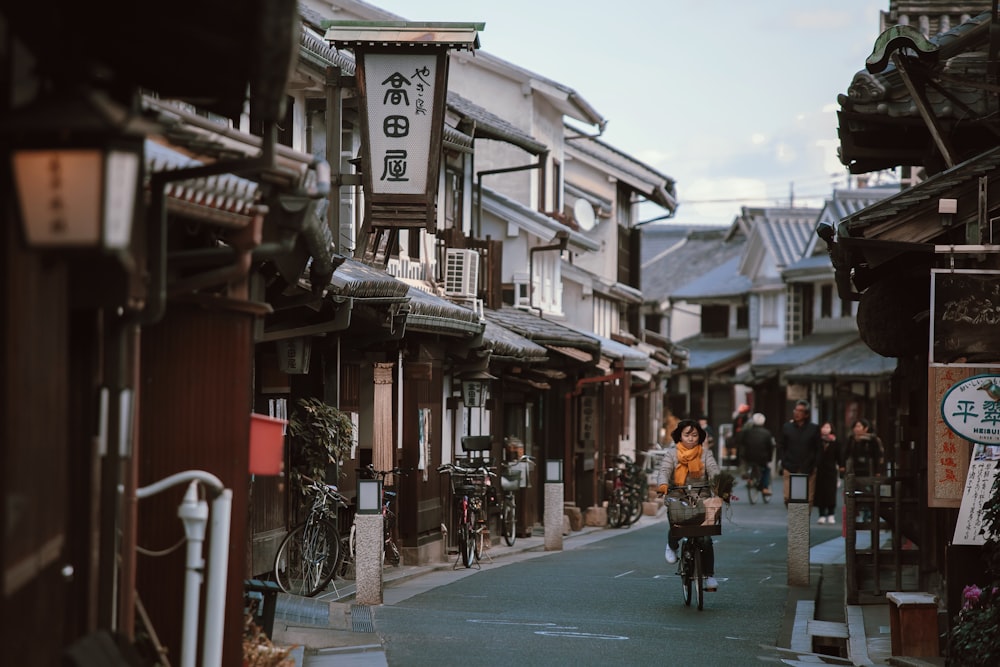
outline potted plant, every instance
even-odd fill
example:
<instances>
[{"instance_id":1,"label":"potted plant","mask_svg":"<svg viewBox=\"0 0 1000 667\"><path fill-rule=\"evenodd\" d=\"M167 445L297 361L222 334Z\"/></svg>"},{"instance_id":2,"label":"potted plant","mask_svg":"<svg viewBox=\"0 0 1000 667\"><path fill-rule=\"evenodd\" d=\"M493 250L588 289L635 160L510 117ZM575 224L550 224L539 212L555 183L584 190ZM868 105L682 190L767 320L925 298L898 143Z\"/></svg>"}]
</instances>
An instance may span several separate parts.
<instances>
[{"instance_id":1,"label":"potted plant","mask_svg":"<svg viewBox=\"0 0 1000 667\"><path fill-rule=\"evenodd\" d=\"M981 588L974 585L966 586L963 591L962 606L955 619L949 638L947 664L969 667L996 665L1000 659L1000 634L996 631L1000 622L1000 475L994 478L991 495L984 504L983 533L986 537L983 552L988 572L992 579L992 583Z\"/></svg>"},{"instance_id":2,"label":"potted plant","mask_svg":"<svg viewBox=\"0 0 1000 667\"><path fill-rule=\"evenodd\" d=\"M342 473L342 463L349 455L353 438L353 424L349 415L317 398L302 398L297 403L288 422L288 429L296 446L293 450L292 461L292 482L304 493L299 476L304 475L317 480L326 480L328 467L332 464L336 466L338 478Z\"/></svg>"}]
</instances>

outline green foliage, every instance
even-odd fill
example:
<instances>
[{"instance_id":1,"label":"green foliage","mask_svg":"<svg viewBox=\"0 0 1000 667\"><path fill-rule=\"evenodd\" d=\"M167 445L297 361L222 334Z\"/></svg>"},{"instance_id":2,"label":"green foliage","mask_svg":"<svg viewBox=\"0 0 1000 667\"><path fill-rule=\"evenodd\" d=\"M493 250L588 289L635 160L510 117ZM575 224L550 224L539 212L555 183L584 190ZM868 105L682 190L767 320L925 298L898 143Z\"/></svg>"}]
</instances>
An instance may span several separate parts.
<instances>
[{"instance_id":1,"label":"green foliage","mask_svg":"<svg viewBox=\"0 0 1000 667\"><path fill-rule=\"evenodd\" d=\"M303 494L306 494L299 475L305 475L316 480L325 481L328 467L335 463L343 476L342 463L349 455L353 434L353 426L349 414L327 404L316 398L304 398L299 400L290 417L288 427L293 440L292 467L292 481Z\"/></svg>"},{"instance_id":2,"label":"green foliage","mask_svg":"<svg viewBox=\"0 0 1000 667\"><path fill-rule=\"evenodd\" d=\"M994 479L991 495L984 505L984 521L983 534L987 537L982 551L993 583L981 589L977 586L966 586L963 592L963 604L956 617L949 638L948 664L965 667L984 667L1000 664L1000 634L997 630L1000 625L1000 541L1000 475Z\"/></svg>"}]
</instances>

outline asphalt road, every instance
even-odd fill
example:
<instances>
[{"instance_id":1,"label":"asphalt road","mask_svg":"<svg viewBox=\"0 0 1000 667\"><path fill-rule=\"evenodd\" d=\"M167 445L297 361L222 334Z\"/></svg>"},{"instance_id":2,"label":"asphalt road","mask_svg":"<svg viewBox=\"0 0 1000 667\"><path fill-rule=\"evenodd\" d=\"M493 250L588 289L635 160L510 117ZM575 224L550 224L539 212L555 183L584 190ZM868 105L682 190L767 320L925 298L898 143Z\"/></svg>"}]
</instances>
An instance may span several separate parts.
<instances>
[{"instance_id":1,"label":"asphalt road","mask_svg":"<svg viewBox=\"0 0 1000 667\"><path fill-rule=\"evenodd\" d=\"M431 573L400 590L387 590L386 605L378 608L373 621L389 665L487 665L620 664L757 665L775 660L763 647L774 645L779 634L787 593L787 527L785 506L778 500L769 504L750 506L744 501L735 502L723 522L723 534L716 537L716 576L720 581L719 592L706 593L705 610L684 606L676 567L663 561L666 523L655 523L643 528L608 530L573 539L573 548L558 552L528 552L483 565L482 570L448 570Z\"/></svg>"}]
</instances>

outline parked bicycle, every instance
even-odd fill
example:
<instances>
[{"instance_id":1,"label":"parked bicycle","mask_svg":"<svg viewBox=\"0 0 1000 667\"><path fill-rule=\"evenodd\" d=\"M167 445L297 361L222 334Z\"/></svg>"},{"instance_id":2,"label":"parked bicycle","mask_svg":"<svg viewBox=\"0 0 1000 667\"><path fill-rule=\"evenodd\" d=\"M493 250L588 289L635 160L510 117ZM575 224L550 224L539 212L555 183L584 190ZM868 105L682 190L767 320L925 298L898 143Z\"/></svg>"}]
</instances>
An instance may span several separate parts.
<instances>
[{"instance_id":1,"label":"parked bicycle","mask_svg":"<svg viewBox=\"0 0 1000 667\"><path fill-rule=\"evenodd\" d=\"M387 562L397 566L401 563L401 553L395 539L396 515L392 508L392 503L397 497L397 490L386 485L386 479L392 475L406 475L405 471L397 467L390 470L377 470L370 463L365 470L370 478L382 480L380 504L383 517L383 548L382 557L383 563ZM352 554L354 540L352 535Z\"/></svg>"},{"instance_id":2,"label":"parked bicycle","mask_svg":"<svg viewBox=\"0 0 1000 667\"><path fill-rule=\"evenodd\" d=\"M438 472L449 474L458 534L457 542L462 563L467 569L476 563L483 550L483 525L480 521L484 515L483 496L486 483L491 474L484 466L474 467L465 467L451 462L438 467Z\"/></svg>"},{"instance_id":3,"label":"parked bicycle","mask_svg":"<svg viewBox=\"0 0 1000 667\"><path fill-rule=\"evenodd\" d=\"M534 465L534 460L529 455L523 455L514 461L504 461L500 467L500 479L503 496L500 513L501 532L507 546L514 546L516 539L516 493L521 485L521 478L525 468L530 470L530 466Z\"/></svg>"},{"instance_id":4,"label":"parked bicycle","mask_svg":"<svg viewBox=\"0 0 1000 667\"><path fill-rule=\"evenodd\" d=\"M620 455L613 458L614 465L605 471L605 484L607 496L607 522L610 527L627 527L638 521L642 514L642 504L648 495L645 471L627 455Z\"/></svg>"},{"instance_id":5,"label":"parked bicycle","mask_svg":"<svg viewBox=\"0 0 1000 667\"><path fill-rule=\"evenodd\" d=\"M338 508L347 506L346 500L338 491L336 486L323 483L303 475L301 479L312 499L310 510L305 521L293 528L282 541L277 552L273 569L275 581L284 592L309 597L313 596L325 589L338 569L341 550L341 544L337 514Z\"/></svg>"}]
</instances>

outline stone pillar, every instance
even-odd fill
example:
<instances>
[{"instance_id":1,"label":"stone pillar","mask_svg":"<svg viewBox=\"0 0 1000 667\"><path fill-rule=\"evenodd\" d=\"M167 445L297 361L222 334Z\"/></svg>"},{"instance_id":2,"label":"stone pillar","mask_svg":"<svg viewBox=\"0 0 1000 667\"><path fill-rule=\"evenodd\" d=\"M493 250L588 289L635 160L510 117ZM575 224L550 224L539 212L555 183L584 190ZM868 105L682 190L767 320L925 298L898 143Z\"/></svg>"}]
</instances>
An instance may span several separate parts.
<instances>
[{"instance_id":1,"label":"stone pillar","mask_svg":"<svg viewBox=\"0 0 1000 667\"><path fill-rule=\"evenodd\" d=\"M357 514L355 518L356 526L356 550L355 559L356 581L356 600L358 604L369 605L380 605L383 601L383 570L382 566L383 534L383 517L381 513L374 514Z\"/></svg>"},{"instance_id":2,"label":"stone pillar","mask_svg":"<svg viewBox=\"0 0 1000 667\"><path fill-rule=\"evenodd\" d=\"M544 493L544 551L557 551L563 549L564 486L563 482L546 482Z\"/></svg>"},{"instance_id":3,"label":"stone pillar","mask_svg":"<svg viewBox=\"0 0 1000 667\"><path fill-rule=\"evenodd\" d=\"M797 503L793 502L787 505L787 585L792 586L808 586L810 578L810 504L806 502Z\"/></svg>"}]
</instances>

